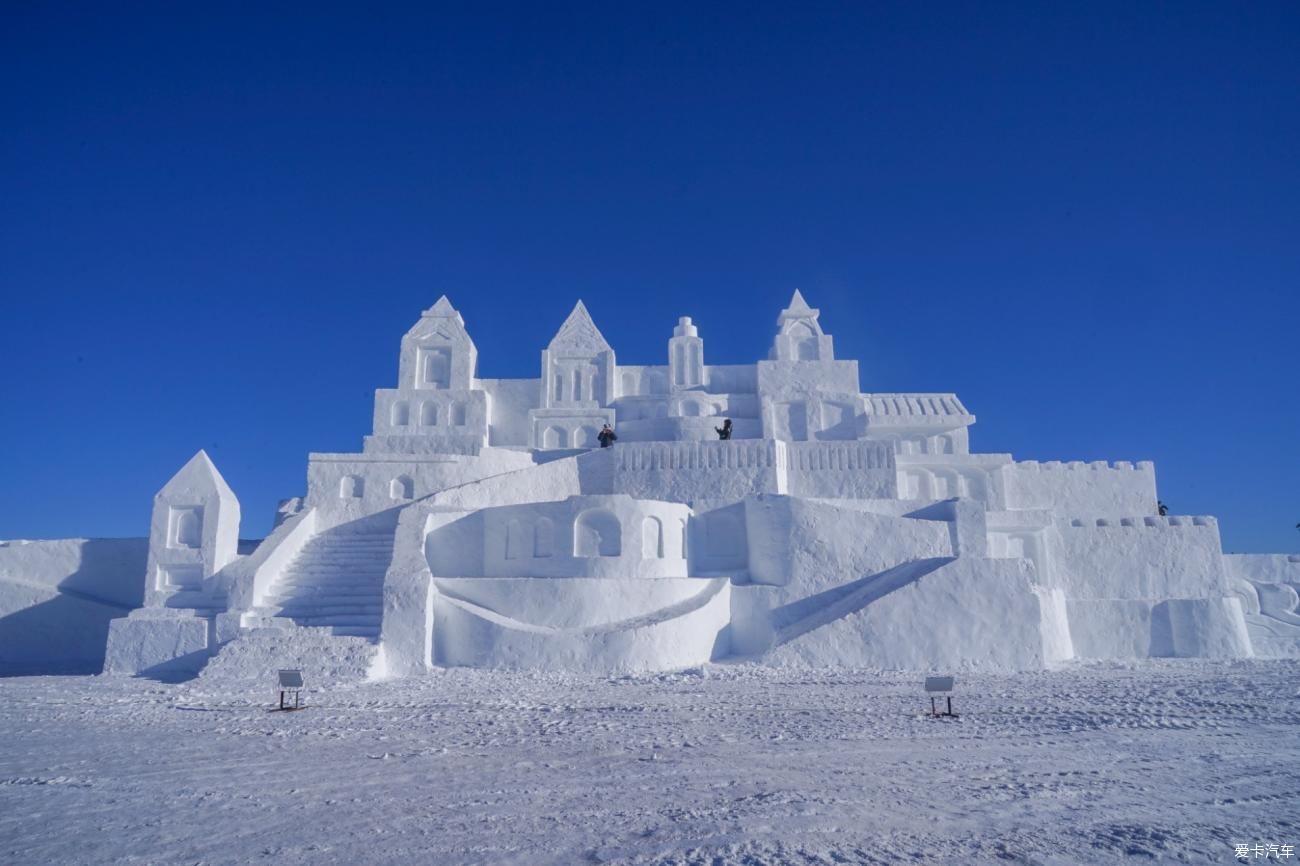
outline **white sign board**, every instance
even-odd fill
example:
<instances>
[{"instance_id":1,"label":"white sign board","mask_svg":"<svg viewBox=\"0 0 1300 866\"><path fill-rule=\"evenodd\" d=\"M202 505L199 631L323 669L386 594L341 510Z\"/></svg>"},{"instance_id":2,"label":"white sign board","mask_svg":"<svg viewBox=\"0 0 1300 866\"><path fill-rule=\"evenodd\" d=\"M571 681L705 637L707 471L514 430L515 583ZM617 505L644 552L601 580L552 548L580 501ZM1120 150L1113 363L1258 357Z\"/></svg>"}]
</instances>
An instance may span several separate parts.
<instances>
[{"instance_id":1,"label":"white sign board","mask_svg":"<svg viewBox=\"0 0 1300 866\"><path fill-rule=\"evenodd\" d=\"M286 689L295 689L302 688L303 684L303 678L300 670L278 670L279 682L279 687Z\"/></svg>"},{"instance_id":2,"label":"white sign board","mask_svg":"<svg viewBox=\"0 0 1300 866\"><path fill-rule=\"evenodd\" d=\"M934 676L925 678L924 688L927 693L936 693L949 692L953 691L954 681L954 677L950 676Z\"/></svg>"}]
</instances>

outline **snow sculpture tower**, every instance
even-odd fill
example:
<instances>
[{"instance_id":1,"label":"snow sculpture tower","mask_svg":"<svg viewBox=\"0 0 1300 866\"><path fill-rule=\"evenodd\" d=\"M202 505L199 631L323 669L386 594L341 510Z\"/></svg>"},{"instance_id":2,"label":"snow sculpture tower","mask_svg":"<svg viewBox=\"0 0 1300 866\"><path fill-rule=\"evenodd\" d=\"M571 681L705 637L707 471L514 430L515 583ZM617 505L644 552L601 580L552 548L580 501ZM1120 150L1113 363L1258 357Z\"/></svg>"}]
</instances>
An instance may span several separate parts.
<instances>
[{"instance_id":1,"label":"snow sculpture tower","mask_svg":"<svg viewBox=\"0 0 1300 866\"><path fill-rule=\"evenodd\" d=\"M770 354L771 360L758 362L758 389L762 407L764 437L786 441L858 439L863 406L856 361L835 361L832 337L824 333L818 321L820 311L808 306L800 291L795 290L789 305L777 318L778 330Z\"/></svg>"},{"instance_id":2,"label":"snow sculpture tower","mask_svg":"<svg viewBox=\"0 0 1300 866\"><path fill-rule=\"evenodd\" d=\"M206 662L210 652L209 617L224 605L224 591L212 577L238 558L240 506L233 492L204 451L200 450L154 496L145 582L144 606L110 622L103 669L105 673L146 673L160 677L192 675Z\"/></svg>"},{"instance_id":3,"label":"snow sculpture tower","mask_svg":"<svg viewBox=\"0 0 1300 866\"><path fill-rule=\"evenodd\" d=\"M374 435L366 439L365 451L371 453L402 454L439 453L475 454L487 443L490 411L488 393L475 387L477 351L461 317L444 294L421 318L401 340L398 389L381 389L375 393Z\"/></svg>"},{"instance_id":4,"label":"snow sculpture tower","mask_svg":"<svg viewBox=\"0 0 1300 866\"><path fill-rule=\"evenodd\" d=\"M602 425L614 422L615 353L593 322L584 304L579 301L542 354L540 407L529 412L532 447L540 449L590 448L598 445L597 436Z\"/></svg>"},{"instance_id":5,"label":"snow sculpture tower","mask_svg":"<svg viewBox=\"0 0 1300 866\"><path fill-rule=\"evenodd\" d=\"M809 307L800 291L796 289L789 305L778 317L779 330L770 353L771 360L794 361L834 361L833 342L832 337L824 333L818 321L820 311Z\"/></svg>"},{"instance_id":6,"label":"snow sculpture tower","mask_svg":"<svg viewBox=\"0 0 1300 866\"><path fill-rule=\"evenodd\" d=\"M201 592L203 582L237 557L240 510L237 498L205 452L200 450L159 490L154 499L150 533L145 599L146 607L162 607L174 602L176 596Z\"/></svg>"},{"instance_id":7,"label":"snow sculpture tower","mask_svg":"<svg viewBox=\"0 0 1300 866\"><path fill-rule=\"evenodd\" d=\"M704 385L704 367L703 340L698 335L698 328L694 326L690 317L681 317L669 342L670 387L674 390L697 388Z\"/></svg>"}]
</instances>

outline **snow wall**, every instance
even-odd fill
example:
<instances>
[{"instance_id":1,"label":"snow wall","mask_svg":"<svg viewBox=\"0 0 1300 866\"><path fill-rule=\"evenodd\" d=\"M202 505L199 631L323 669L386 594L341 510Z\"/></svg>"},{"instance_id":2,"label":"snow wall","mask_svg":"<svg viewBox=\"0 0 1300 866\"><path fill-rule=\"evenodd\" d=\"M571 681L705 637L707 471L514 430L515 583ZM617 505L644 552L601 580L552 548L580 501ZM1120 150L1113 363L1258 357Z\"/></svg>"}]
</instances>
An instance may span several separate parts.
<instances>
[{"instance_id":1,"label":"snow wall","mask_svg":"<svg viewBox=\"0 0 1300 866\"><path fill-rule=\"evenodd\" d=\"M110 620L142 604L148 545L146 538L106 539L17 540L0 542L0 675L71 674L98 673L103 665Z\"/></svg>"}]
</instances>

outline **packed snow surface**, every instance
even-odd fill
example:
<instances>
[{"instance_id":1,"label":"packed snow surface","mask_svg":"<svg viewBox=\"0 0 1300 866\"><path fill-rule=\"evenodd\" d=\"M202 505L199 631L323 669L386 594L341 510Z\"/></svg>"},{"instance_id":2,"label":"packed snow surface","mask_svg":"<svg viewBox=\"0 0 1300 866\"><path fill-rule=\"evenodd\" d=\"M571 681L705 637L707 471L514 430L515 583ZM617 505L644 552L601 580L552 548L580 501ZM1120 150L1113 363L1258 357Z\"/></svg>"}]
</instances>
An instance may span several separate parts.
<instances>
[{"instance_id":1,"label":"packed snow surface","mask_svg":"<svg viewBox=\"0 0 1300 866\"><path fill-rule=\"evenodd\" d=\"M805 672L755 667L716 667L641 677L511 674L466 669L307 693L300 713L272 712L273 688L231 693L199 680L178 686L121 677L0 679L0 862L8 864L215 864L260 862L328 864L682 864L985 863L1235 862L1235 844L1300 845L1300 705L1296 662L1238 662L1090 666L1014 675L958 675L957 719L930 719L918 676L857 671Z\"/></svg>"}]
</instances>

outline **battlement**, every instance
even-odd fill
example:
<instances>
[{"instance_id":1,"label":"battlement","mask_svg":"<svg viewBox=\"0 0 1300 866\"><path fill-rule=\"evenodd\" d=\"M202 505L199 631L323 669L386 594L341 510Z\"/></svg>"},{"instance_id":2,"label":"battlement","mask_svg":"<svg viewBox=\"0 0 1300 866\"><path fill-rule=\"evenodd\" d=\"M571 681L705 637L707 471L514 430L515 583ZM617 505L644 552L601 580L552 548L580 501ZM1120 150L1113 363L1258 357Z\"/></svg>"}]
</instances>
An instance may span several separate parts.
<instances>
[{"instance_id":1,"label":"battlement","mask_svg":"<svg viewBox=\"0 0 1300 866\"><path fill-rule=\"evenodd\" d=\"M1102 460L1089 462L1081 461L1048 461L1024 460L1009 464L1006 469L1029 472L1050 472L1088 469L1095 471L1127 471L1150 472L1154 471L1153 461L1117 461L1111 462Z\"/></svg>"},{"instance_id":2,"label":"battlement","mask_svg":"<svg viewBox=\"0 0 1300 866\"><path fill-rule=\"evenodd\" d=\"M1207 515L1195 516L1154 516L1088 519L1076 518L1069 521L1069 528L1075 529L1116 528L1154 529L1200 527L1217 527L1217 518Z\"/></svg>"}]
</instances>

